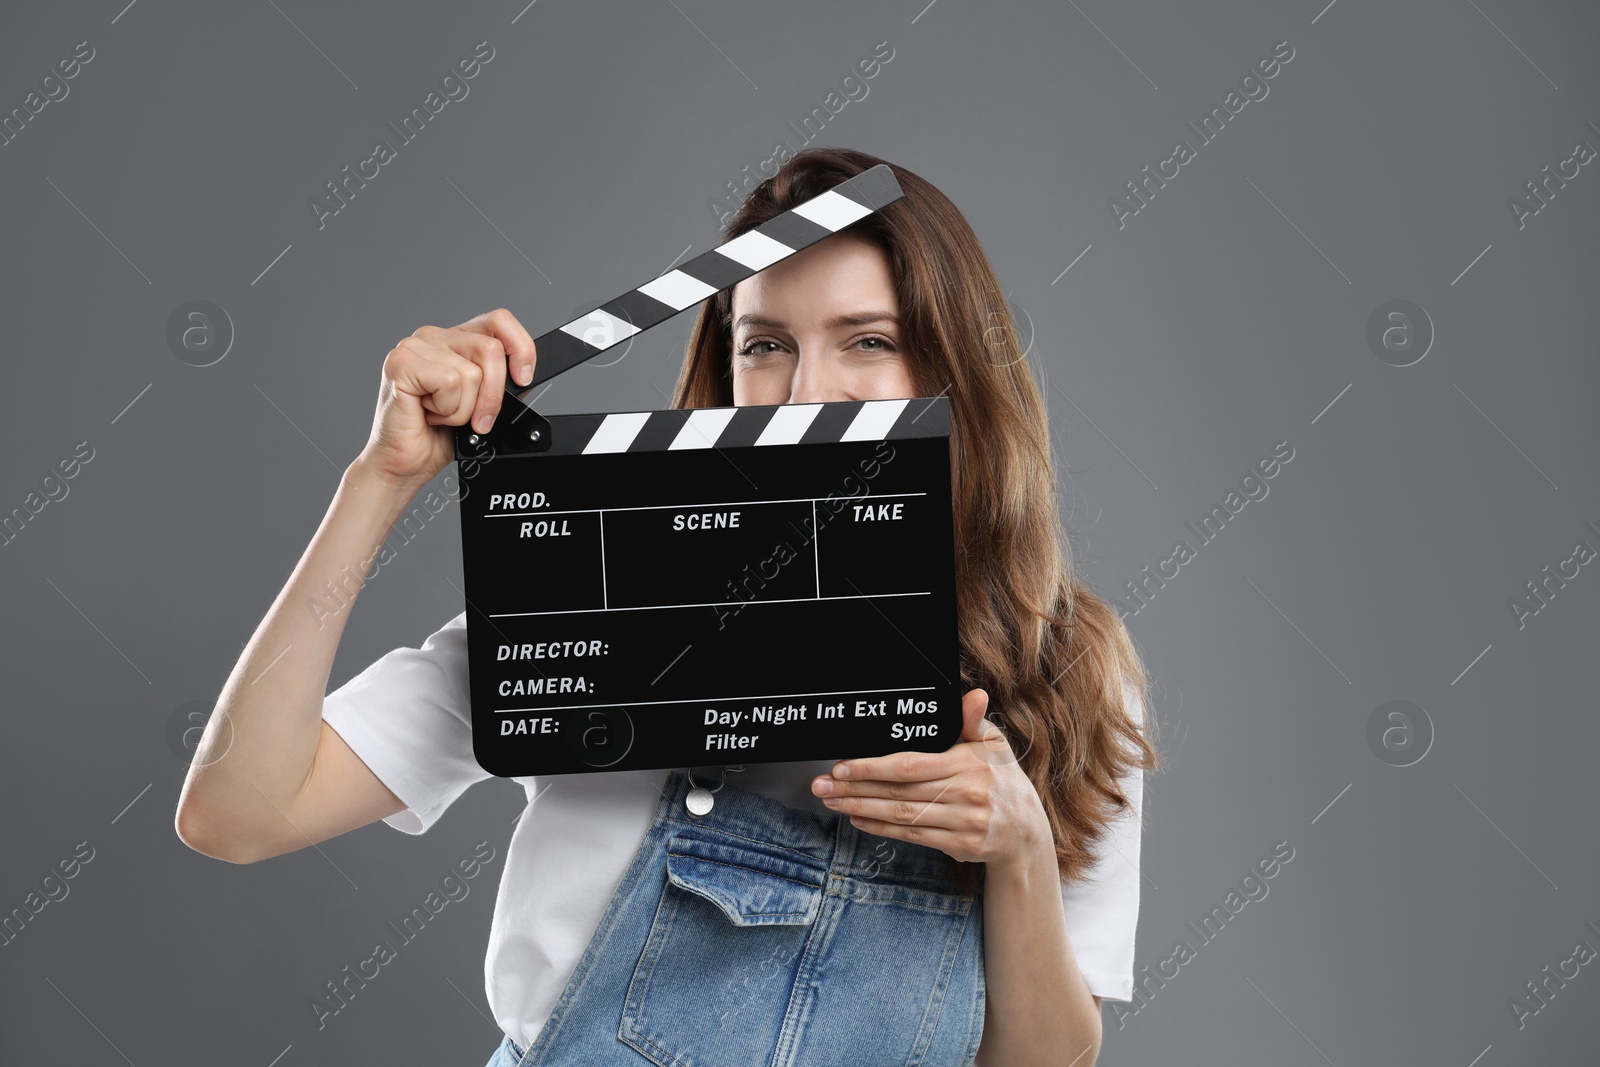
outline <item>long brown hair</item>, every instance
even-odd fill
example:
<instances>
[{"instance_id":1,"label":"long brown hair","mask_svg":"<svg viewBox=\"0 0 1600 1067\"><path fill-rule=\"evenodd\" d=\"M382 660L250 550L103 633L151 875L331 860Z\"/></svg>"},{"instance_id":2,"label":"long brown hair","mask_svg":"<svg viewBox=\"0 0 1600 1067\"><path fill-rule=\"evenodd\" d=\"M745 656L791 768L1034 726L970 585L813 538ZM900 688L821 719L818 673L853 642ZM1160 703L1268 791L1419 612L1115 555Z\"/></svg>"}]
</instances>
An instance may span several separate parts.
<instances>
[{"instance_id":1,"label":"long brown hair","mask_svg":"<svg viewBox=\"0 0 1600 1067\"><path fill-rule=\"evenodd\" d=\"M839 231L874 242L891 263L909 372L921 396L949 394L962 692L981 686L990 695L987 717L1002 728L1049 817L1062 879L1082 877L1110 820L1129 804L1117 780L1134 769L1154 770L1159 758L1126 704L1125 684L1146 707L1147 676L1126 628L1110 606L1081 582L1071 565L1071 545L1060 519L1045 408L997 280L970 225L944 193L914 173L890 163L905 197ZM885 160L847 148L812 148L794 155L752 192L724 227L728 241ZM689 408L731 406L731 287L704 301L694 325L671 405ZM977 890L980 864L960 863L956 877L963 891Z\"/></svg>"}]
</instances>

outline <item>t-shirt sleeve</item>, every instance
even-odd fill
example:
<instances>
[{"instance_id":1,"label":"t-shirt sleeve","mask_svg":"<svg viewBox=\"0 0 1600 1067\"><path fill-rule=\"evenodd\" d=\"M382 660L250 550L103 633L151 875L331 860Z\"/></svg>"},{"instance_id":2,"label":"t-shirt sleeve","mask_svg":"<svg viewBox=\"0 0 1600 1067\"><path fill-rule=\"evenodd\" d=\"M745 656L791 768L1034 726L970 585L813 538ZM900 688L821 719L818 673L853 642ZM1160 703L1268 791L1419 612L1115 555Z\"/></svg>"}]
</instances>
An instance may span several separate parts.
<instances>
[{"instance_id":1,"label":"t-shirt sleeve","mask_svg":"<svg viewBox=\"0 0 1600 1067\"><path fill-rule=\"evenodd\" d=\"M408 834L423 834L470 785L492 776L478 765L473 750L467 668L465 611L431 634L419 648L402 647L388 652L323 699L322 716L382 782L407 805L383 821Z\"/></svg>"},{"instance_id":2,"label":"t-shirt sleeve","mask_svg":"<svg viewBox=\"0 0 1600 1067\"><path fill-rule=\"evenodd\" d=\"M1095 848L1096 859L1083 879L1063 884L1062 896L1069 939L1080 970L1091 993L1104 999L1126 1001L1133 999L1135 937L1140 898L1140 856L1143 771L1136 768L1121 779L1121 785L1132 806L1116 816ZM1136 693L1129 686L1126 691L1130 713L1142 727L1144 711Z\"/></svg>"}]
</instances>

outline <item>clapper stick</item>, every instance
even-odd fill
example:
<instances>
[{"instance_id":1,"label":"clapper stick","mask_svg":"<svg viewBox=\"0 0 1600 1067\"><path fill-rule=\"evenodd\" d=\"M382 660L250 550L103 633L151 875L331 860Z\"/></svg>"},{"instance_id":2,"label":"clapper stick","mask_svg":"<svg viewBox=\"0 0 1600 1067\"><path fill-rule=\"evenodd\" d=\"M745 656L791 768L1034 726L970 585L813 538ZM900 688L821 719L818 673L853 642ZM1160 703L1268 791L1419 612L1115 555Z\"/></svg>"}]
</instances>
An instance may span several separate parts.
<instances>
[{"instance_id":1,"label":"clapper stick","mask_svg":"<svg viewBox=\"0 0 1600 1067\"><path fill-rule=\"evenodd\" d=\"M548 425L523 402L542 383L619 344L900 199L905 196L888 164L878 164L731 240L535 339L537 354L534 378L527 386L507 388L501 416L488 434L476 434L466 425L455 432L457 458L476 457L491 449L498 453L537 450L537 442L548 439ZM592 344L586 337L600 333L612 340L602 347Z\"/></svg>"},{"instance_id":2,"label":"clapper stick","mask_svg":"<svg viewBox=\"0 0 1600 1067\"><path fill-rule=\"evenodd\" d=\"M523 401L534 387L904 197L888 165L878 165L539 338L534 381L506 390L500 416L486 435L456 426L473 749L480 767L501 777L716 764L793 762L903 750L943 751L960 738L962 725L950 449L950 402L948 396L541 415Z\"/></svg>"}]
</instances>

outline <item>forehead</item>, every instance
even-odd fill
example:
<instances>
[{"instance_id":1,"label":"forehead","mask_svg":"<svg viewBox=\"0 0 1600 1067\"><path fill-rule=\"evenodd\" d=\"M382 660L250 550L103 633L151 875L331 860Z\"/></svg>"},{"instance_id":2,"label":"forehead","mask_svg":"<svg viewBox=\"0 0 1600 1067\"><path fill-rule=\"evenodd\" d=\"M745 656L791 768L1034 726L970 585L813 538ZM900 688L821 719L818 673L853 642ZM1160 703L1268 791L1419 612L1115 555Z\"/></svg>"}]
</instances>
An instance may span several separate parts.
<instances>
[{"instance_id":1,"label":"forehead","mask_svg":"<svg viewBox=\"0 0 1600 1067\"><path fill-rule=\"evenodd\" d=\"M837 234L819 241L735 285L731 296L734 319L744 312L789 309L797 315L809 308L885 307L897 311L893 276L887 256L875 243L847 234Z\"/></svg>"}]
</instances>

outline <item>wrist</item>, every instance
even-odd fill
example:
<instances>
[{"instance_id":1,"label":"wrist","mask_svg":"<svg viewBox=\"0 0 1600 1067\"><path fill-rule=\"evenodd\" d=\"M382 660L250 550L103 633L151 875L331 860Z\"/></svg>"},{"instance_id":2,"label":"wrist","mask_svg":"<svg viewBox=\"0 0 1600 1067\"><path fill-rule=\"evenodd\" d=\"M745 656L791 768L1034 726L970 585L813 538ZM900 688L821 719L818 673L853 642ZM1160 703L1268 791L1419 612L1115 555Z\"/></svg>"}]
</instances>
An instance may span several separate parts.
<instances>
[{"instance_id":1,"label":"wrist","mask_svg":"<svg viewBox=\"0 0 1600 1067\"><path fill-rule=\"evenodd\" d=\"M986 880L992 883L997 880L1013 883L1023 888L1035 885L1059 886L1060 877L1054 839L1047 819L1041 809L1031 831L1024 835L1024 843L1010 855L987 862Z\"/></svg>"},{"instance_id":2,"label":"wrist","mask_svg":"<svg viewBox=\"0 0 1600 1067\"><path fill-rule=\"evenodd\" d=\"M348 465L341 478L341 492L378 499L395 511L402 510L429 480L417 477L403 478L387 474L371 466L364 457L359 456Z\"/></svg>"}]
</instances>

